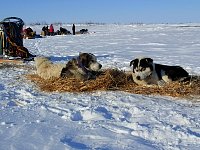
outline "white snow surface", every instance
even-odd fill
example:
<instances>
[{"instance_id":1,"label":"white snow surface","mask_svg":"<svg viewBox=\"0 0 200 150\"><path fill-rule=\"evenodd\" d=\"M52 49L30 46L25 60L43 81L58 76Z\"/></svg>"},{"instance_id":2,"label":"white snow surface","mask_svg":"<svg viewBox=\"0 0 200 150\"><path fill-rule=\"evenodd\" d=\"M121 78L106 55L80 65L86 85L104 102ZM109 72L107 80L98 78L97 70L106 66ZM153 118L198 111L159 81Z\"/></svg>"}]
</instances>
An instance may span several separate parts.
<instances>
[{"instance_id":1,"label":"white snow surface","mask_svg":"<svg viewBox=\"0 0 200 150\"><path fill-rule=\"evenodd\" d=\"M81 149L104 150L160 150L165 149L170 150L187 149L200 150L200 98L186 99L175 98L163 96L154 96L140 95L117 91L98 91L90 93L61 93L57 92L49 93L40 91L39 88L24 77L25 74L35 73L34 62L27 62L18 66L6 65L0 65L0 127L0 150L71 150ZM129 62L136 57L141 56L147 56L153 58L156 63L171 65L179 65L186 69L190 74L200 75L200 27L196 24L189 24L190 27L184 24L145 24L143 25L77 25L77 30L84 28L88 29L91 34L58 36L51 36L43 38L31 39L24 40L24 44L32 54L50 57L54 63L65 63L74 57L78 56L79 52L89 52L96 55L103 68L118 68L126 71L130 71ZM42 26L32 26L33 30L37 31L38 35L41 31ZM66 25L65 27L70 30L72 26Z\"/></svg>"}]
</instances>

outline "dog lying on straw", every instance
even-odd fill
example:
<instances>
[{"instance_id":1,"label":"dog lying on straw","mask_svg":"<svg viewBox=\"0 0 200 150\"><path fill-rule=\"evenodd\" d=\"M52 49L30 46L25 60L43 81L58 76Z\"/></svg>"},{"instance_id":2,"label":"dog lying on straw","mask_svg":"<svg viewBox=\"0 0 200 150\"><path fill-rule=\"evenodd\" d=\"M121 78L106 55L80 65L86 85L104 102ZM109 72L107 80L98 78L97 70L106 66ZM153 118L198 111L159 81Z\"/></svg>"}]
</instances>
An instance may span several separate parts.
<instances>
[{"instance_id":1,"label":"dog lying on straw","mask_svg":"<svg viewBox=\"0 0 200 150\"><path fill-rule=\"evenodd\" d=\"M133 80L136 84L141 85L149 86L156 85L162 86L166 83L169 83L173 81L186 81L190 79L189 73L181 67L179 66L169 66L165 65L157 64L153 62L153 59L145 57L140 57L142 58L137 58L133 60L130 62L130 66L133 66L133 69L132 74Z\"/></svg>"},{"instance_id":2,"label":"dog lying on straw","mask_svg":"<svg viewBox=\"0 0 200 150\"><path fill-rule=\"evenodd\" d=\"M72 77L83 80L94 79L96 76L97 72L101 69L102 65L101 64L97 62L97 60L96 56L90 53L80 53L78 57L71 60L66 64L55 64L51 62L48 58L44 57L37 57L34 59L37 72L37 73L41 78L46 79L56 78L63 77L63 78L68 77Z\"/></svg>"}]
</instances>

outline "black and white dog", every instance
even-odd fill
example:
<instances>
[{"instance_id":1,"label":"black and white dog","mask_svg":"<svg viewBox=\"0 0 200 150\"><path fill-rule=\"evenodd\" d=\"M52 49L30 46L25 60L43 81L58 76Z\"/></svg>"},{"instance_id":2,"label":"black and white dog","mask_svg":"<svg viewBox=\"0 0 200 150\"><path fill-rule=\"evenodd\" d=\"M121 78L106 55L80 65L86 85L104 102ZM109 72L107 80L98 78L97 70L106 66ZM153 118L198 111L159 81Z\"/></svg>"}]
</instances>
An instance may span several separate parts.
<instances>
[{"instance_id":1,"label":"black and white dog","mask_svg":"<svg viewBox=\"0 0 200 150\"><path fill-rule=\"evenodd\" d=\"M92 79L94 79L96 76L97 72L101 69L102 65L101 64L97 62L97 59L95 55L91 53L80 53L78 57L76 58L74 58L65 64L56 64L50 61L48 58L44 57L37 57L34 59L37 72L37 73L41 78L46 79L56 78L63 77L72 77L83 80Z\"/></svg>"},{"instance_id":2,"label":"black and white dog","mask_svg":"<svg viewBox=\"0 0 200 150\"><path fill-rule=\"evenodd\" d=\"M167 83L174 81L182 81L189 77L189 76L188 72L181 67L179 66L170 66L158 64L153 63L153 59L149 58L141 57L143 58L137 58L133 60L130 62L130 66L134 65L133 66L132 77L134 82L139 85L143 85L148 86L157 85L161 86Z\"/></svg>"}]
</instances>

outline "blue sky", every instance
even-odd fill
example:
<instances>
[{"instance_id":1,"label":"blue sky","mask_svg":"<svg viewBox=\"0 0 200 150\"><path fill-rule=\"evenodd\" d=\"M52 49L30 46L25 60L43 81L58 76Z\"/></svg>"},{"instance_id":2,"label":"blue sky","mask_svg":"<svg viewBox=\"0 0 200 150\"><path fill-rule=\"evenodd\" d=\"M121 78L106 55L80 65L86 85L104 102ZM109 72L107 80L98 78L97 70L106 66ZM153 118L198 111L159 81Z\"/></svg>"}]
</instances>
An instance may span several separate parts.
<instances>
[{"instance_id":1,"label":"blue sky","mask_svg":"<svg viewBox=\"0 0 200 150\"><path fill-rule=\"evenodd\" d=\"M14 16L22 18L26 23L43 22L52 23L56 22L71 23L83 23L87 22L106 23L177 23L200 22L200 0L2 0L0 3L0 18L1 20L5 18L10 16Z\"/></svg>"}]
</instances>

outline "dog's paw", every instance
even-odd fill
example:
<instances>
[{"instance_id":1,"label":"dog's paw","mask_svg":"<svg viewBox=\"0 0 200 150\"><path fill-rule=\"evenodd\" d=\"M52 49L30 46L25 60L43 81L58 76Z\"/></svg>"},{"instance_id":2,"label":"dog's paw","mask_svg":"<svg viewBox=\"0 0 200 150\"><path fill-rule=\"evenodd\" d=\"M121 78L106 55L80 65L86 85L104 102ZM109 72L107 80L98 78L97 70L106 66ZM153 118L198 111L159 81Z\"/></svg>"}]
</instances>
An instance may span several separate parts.
<instances>
[{"instance_id":1,"label":"dog's paw","mask_svg":"<svg viewBox=\"0 0 200 150\"><path fill-rule=\"evenodd\" d=\"M163 80L160 80L157 82L158 86L163 86L167 83Z\"/></svg>"},{"instance_id":2,"label":"dog's paw","mask_svg":"<svg viewBox=\"0 0 200 150\"><path fill-rule=\"evenodd\" d=\"M93 73L89 72L87 76L87 80L93 79L92 80L96 79L96 75Z\"/></svg>"}]
</instances>

